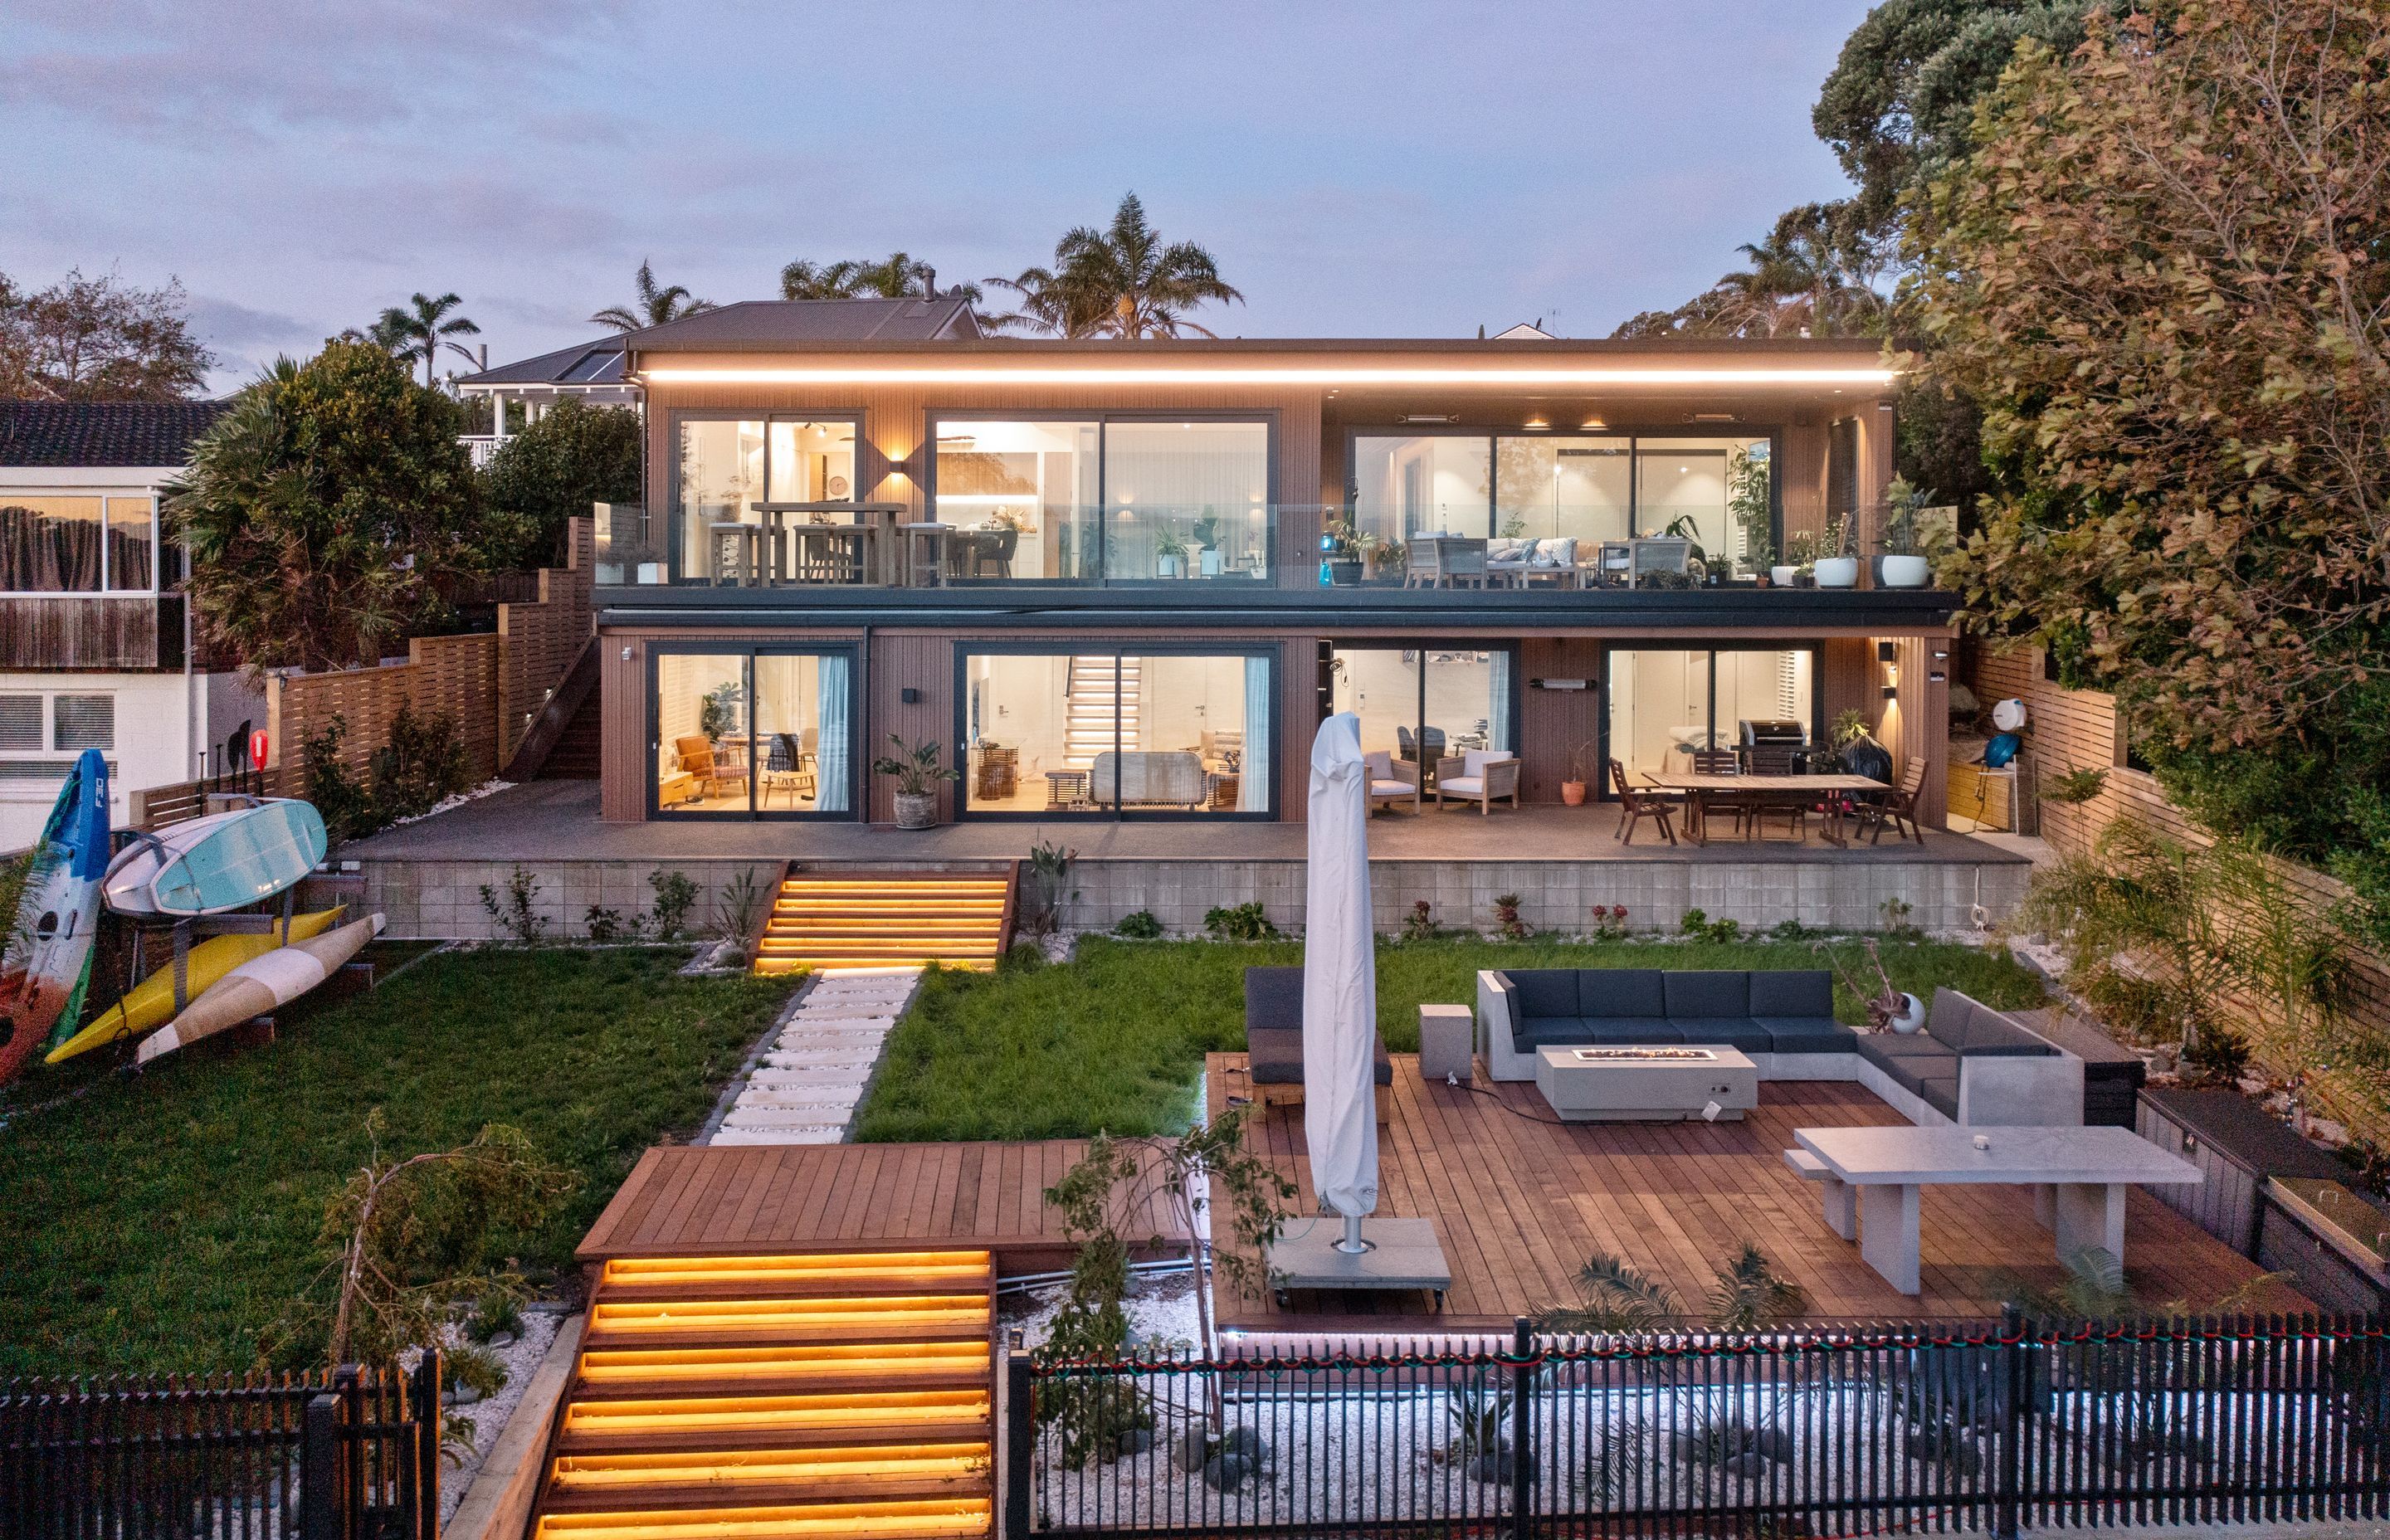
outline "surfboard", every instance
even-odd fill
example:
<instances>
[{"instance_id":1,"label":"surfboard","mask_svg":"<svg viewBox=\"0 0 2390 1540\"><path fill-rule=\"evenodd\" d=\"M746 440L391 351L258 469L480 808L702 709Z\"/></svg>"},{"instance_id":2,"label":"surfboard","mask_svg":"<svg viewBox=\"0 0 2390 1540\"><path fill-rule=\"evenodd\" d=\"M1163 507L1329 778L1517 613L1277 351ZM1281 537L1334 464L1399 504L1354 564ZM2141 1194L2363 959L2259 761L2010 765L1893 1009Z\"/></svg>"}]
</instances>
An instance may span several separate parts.
<instances>
[{"instance_id":1,"label":"surfboard","mask_svg":"<svg viewBox=\"0 0 2390 1540\"><path fill-rule=\"evenodd\" d=\"M105 884L109 907L121 915L181 917L227 912L273 897L306 877L322 860L329 844L324 824L312 805L302 801L276 799L178 824L127 847L107 870Z\"/></svg>"},{"instance_id":2,"label":"surfboard","mask_svg":"<svg viewBox=\"0 0 2390 1540\"><path fill-rule=\"evenodd\" d=\"M86 750L70 771L36 846L0 960L0 1084L15 1079L56 1026L71 1032L80 1014L100 908L102 879L109 865L109 807L107 763L99 750Z\"/></svg>"},{"instance_id":3,"label":"surfboard","mask_svg":"<svg viewBox=\"0 0 2390 1540\"><path fill-rule=\"evenodd\" d=\"M354 956L384 927L384 917L378 914L264 954L230 970L164 1028L141 1041L135 1052L136 1062L145 1065L165 1054L268 1012L316 987Z\"/></svg>"},{"instance_id":4,"label":"surfboard","mask_svg":"<svg viewBox=\"0 0 2390 1540\"><path fill-rule=\"evenodd\" d=\"M174 1014L173 966L171 959L80 1032L48 1052L45 1061L54 1065L96 1047L139 1035L167 1022ZM344 910L339 907L293 917L286 937L279 923L269 932L216 936L192 946L186 959L186 1004L238 966L295 941L312 938L328 929Z\"/></svg>"}]
</instances>

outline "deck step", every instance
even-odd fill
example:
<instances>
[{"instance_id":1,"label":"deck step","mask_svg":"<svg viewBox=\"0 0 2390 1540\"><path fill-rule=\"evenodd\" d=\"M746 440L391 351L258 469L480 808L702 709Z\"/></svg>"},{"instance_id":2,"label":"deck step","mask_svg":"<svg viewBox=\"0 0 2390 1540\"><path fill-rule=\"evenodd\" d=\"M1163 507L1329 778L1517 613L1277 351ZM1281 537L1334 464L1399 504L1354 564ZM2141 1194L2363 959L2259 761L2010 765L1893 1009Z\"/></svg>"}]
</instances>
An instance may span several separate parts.
<instances>
[{"instance_id":1,"label":"deck step","mask_svg":"<svg viewBox=\"0 0 2390 1540\"><path fill-rule=\"evenodd\" d=\"M1014 878L1009 871L889 873L792 870L783 876L756 946L753 969L760 973L936 965L978 969L990 967L1009 944Z\"/></svg>"}]
</instances>

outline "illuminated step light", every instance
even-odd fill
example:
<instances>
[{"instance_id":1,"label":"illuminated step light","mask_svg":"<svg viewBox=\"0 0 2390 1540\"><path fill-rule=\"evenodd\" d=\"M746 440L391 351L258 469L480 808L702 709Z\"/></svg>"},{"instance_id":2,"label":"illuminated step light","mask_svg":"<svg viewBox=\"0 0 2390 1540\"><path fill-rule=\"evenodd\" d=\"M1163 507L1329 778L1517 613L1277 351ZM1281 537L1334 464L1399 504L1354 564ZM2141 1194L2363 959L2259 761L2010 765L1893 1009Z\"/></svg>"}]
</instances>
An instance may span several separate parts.
<instances>
[{"instance_id":1,"label":"illuminated step light","mask_svg":"<svg viewBox=\"0 0 2390 1540\"><path fill-rule=\"evenodd\" d=\"M862 1431L883 1427L915 1425L971 1427L985 1424L992 1412L991 1394L983 1389L853 1392L834 1394L665 1398L616 1401L577 1401L567 1404L566 1432L597 1435L667 1432L723 1434L807 1431L831 1428Z\"/></svg>"},{"instance_id":2,"label":"illuminated step light","mask_svg":"<svg viewBox=\"0 0 2390 1540\"><path fill-rule=\"evenodd\" d=\"M983 1441L843 1449L763 1450L675 1454L582 1455L559 1457L553 1467L553 1484L560 1490L585 1491L662 1484L676 1486L883 1478L943 1478L960 1481L987 1474L990 1446Z\"/></svg>"},{"instance_id":3,"label":"illuminated step light","mask_svg":"<svg viewBox=\"0 0 2390 1540\"><path fill-rule=\"evenodd\" d=\"M535 1534L544 1537L586 1537L590 1540L808 1540L814 1537L898 1537L945 1534L970 1527L983 1532L992 1519L992 1503L984 1498L869 1502L588 1514L545 1514Z\"/></svg>"},{"instance_id":4,"label":"illuminated step light","mask_svg":"<svg viewBox=\"0 0 2390 1540\"><path fill-rule=\"evenodd\" d=\"M606 1264L609 1279L668 1274L729 1277L777 1276L781 1274L847 1270L873 1276L933 1268L987 1268L992 1255L985 1250L921 1248L883 1251L777 1252L742 1255L616 1258Z\"/></svg>"}]
</instances>

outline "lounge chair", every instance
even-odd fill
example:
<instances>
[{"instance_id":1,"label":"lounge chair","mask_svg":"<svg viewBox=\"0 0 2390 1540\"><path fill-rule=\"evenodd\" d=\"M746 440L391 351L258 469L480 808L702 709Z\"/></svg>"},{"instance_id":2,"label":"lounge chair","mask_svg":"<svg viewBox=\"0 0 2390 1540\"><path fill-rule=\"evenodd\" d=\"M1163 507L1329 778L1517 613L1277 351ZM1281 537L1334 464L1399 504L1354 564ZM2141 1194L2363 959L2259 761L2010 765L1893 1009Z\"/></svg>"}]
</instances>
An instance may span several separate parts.
<instances>
[{"instance_id":1,"label":"lounge chair","mask_svg":"<svg viewBox=\"0 0 2390 1540\"><path fill-rule=\"evenodd\" d=\"M1439 807L1447 801L1474 802L1483 815L1488 813L1493 802L1507 797L1514 809L1519 806L1520 761L1509 751L1468 750L1460 756L1443 759L1437 764L1435 793Z\"/></svg>"},{"instance_id":2,"label":"lounge chair","mask_svg":"<svg viewBox=\"0 0 2390 1540\"><path fill-rule=\"evenodd\" d=\"M1372 812L1407 802L1417 811L1421 801L1419 768L1415 764L1396 763L1389 751L1376 751L1365 754L1364 761L1368 779L1368 802Z\"/></svg>"}]
</instances>

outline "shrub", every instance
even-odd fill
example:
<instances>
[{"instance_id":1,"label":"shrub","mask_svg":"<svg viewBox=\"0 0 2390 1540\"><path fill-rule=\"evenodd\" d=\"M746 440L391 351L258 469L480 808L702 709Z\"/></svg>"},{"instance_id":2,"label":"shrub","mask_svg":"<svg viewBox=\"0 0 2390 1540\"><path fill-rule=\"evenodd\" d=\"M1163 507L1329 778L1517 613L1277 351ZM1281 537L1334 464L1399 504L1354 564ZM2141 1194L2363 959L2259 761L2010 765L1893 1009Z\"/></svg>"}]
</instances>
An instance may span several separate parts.
<instances>
[{"instance_id":1,"label":"shrub","mask_svg":"<svg viewBox=\"0 0 2390 1540\"><path fill-rule=\"evenodd\" d=\"M410 704L402 706L391 723L388 742L373 753L370 764L370 811L376 828L426 813L447 798L469 789L471 773L456 719L445 712L419 718Z\"/></svg>"},{"instance_id":2,"label":"shrub","mask_svg":"<svg viewBox=\"0 0 2390 1540\"><path fill-rule=\"evenodd\" d=\"M539 946L546 939L546 920L535 912L534 906L540 885L522 866L514 866L503 897L489 884L482 884L479 890L481 901L495 930L520 946Z\"/></svg>"},{"instance_id":3,"label":"shrub","mask_svg":"<svg viewBox=\"0 0 2390 1540\"><path fill-rule=\"evenodd\" d=\"M1705 942L1725 943L1741 940L1741 929L1740 922L1728 918L1712 921L1701 907L1689 907L1684 913L1680 924L1680 933L1688 937Z\"/></svg>"},{"instance_id":4,"label":"shrub","mask_svg":"<svg viewBox=\"0 0 2390 1540\"><path fill-rule=\"evenodd\" d=\"M636 410L589 404L568 395L500 446L482 475L483 491L493 515L485 540L489 563L495 568L533 568L555 559L567 519L589 514L594 502L629 503L640 500L640 427Z\"/></svg>"},{"instance_id":5,"label":"shrub","mask_svg":"<svg viewBox=\"0 0 2390 1540\"><path fill-rule=\"evenodd\" d=\"M1516 893L1507 893L1497 897L1494 903L1494 912L1498 934L1505 940L1519 941L1527 940L1531 932L1520 914L1522 896Z\"/></svg>"},{"instance_id":6,"label":"shrub","mask_svg":"<svg viewBox=\"0 0 2390 1540\"><path fill-rule=\"evenodd\" d=\"M1157 939L1162 936L1163 928L1158 918L1149 910L1140 910L1123 918L1113 929L1116 934L1127 939L1145 940Z\"/></svg>"},{"instance_id":7,"label":"shrub","mask_svg":"<svg viewBox=\"0 0 2390 1540\"><path fill-rule=\"evenodd\" d=\"M699 895L698 886L686 874L676 870L660 870L650 873L649 880L654 898L651 918L658 941L672 942L680 939L689 913Z\"/></svg>"},{"instance_id":8,"label":"shrub","mask_svg":"<svg viewBox=\"0 0 2390 1540\"><path fill-rule=\"evenodd\" d=\"M1261 902L1253 901L1234 906L1211 908L1205 915L1204 930L1213 939L1223 941L1255 942L1278 939L1281 933L1268 918Z\"/></svg>"},{"instance_id":9,"label":"shrub","mask_svg":"<svg viewBox=\"0 0 2390 1540\"><path fill-rule=\"evenodd\" d=\"M1593 938L1600 940L1622 940L1627 935L1629 912L1624 905L1604 906L1597 904L1591 910Z\"/></svg>"},{"instance_id":10,"label":"shrub","mask_svg":"<svg viewBox=\"0 0 2390 1540\"><path fill-rule=\"evenodd\" d=\"M2065 805L2080 805L2095 800L2104 787L2108 772L2088 767L2071 769L2051 776L2042 784L2039 794L2043 802Z\"/></svg>"},{"instance_id":11,"label":"shrub","mask_svg":"<svg viewBox=\"0 0 2390 1540\"><path fill-rule=\"evenodd\" d=\"M1410 941L1426 941L1434 939L1442 932L1433 918L1433 909L1429 900L1415 900L1404 922L1404 938Z\"/></svg>"},{"instance_id":12,"label":"shrub","mask_svg":"<svg viewBox=\"0 0 2390 1540\"><path fill-rule=\"evenodd\" d=\"M324 821L332 842L362 836L379 827L372 820L372 799L366 787L357 780L341 758L341 750L348 730L344 717L336 713L320 731L303 737L301 746L305 797Z\"/></svg>"}]
</instances>

